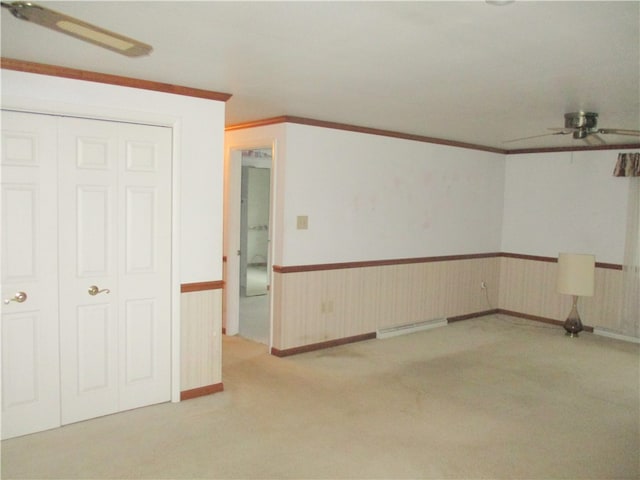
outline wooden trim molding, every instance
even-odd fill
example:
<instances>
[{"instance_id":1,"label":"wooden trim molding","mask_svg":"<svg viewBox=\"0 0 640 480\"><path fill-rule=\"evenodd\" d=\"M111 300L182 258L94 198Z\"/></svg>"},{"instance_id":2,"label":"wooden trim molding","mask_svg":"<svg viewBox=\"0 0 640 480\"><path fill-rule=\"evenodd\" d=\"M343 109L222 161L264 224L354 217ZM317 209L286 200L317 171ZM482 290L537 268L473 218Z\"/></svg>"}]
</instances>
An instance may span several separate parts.
<instances>
[{"instance_id":1,"label":"wooden trim molding","mask_svg":"<svg viewBox=\"0 0 640 480\"><path fill-rule=\"evenodd\" d=\"M553 263L557 263L557 258L555 257L538 256L501 252L499 256L508 258L512 258L528 260ZM600 262L596 262L595 265L596 268L608 269L617 270L622 270L623 266L621 264L617 264Z\"/></svg>"},{"instance_id":2,"label":"wooden trim molding","mask_svg":"<svg viewBox=\"0 0 640 480\"><path fill-rule=\"evenodd\" d=\"M285 115L261 120L228 126L225 130L230 131L284 123L291 123L347 131L395 138L433 144L491 152L492 153L505 154L506 150L475 144L455 141L420 135L411 134L374 128L358 126L334 122L301 117Z\"/></svg>"},{"instance_id":3,"label":"wooden trim molding","mask_svg":"<svg viewBox=\"0 0 640 480\"><path fill-rule=\"evenodd\" d=\"M557 263L557 258L553 257L539 256L524 254L511 253L505 252L501 252L499 255L500 257L511 258L526 260L537 261L542 262Z\"/></svg>"},{"instance_id":4,"label":"wooden trim molding","mask_svg":"<svg viewBox=\"0 0 640 480\"><path fill-rule=\"evenodd\" d=\"M502 257L553 263L557 263L557 258L553 257L540 256L502 252L438 256L367 261L303 265L286 266L274 265L272 268L274 272L283 274L344 269L374 267L436 262L453 261L486 258ZM596 262L596 268L622 270L622 265L610 263Z\"/></svg>"},{"instance_id":5,"label":"wooden trim molding","mask_svg":"<svg viewBox=\"0 0 640 480\"><path fill-rule=\"evenodd\" d=\"M562 327L564 325L564 321L538 316L528 314L514 311L502 309L497 309L496 313L517 317L530 320ZM584 331L592 333L594 331L592 326L583 325Z\"/></svg>"},{"instance_id":6,"label":"wooden trim molding","mask_svg":"<svg viewBox=\"0 0 640 480\"><path fill-rule=\"evenodd\" d=\"M222 289L224 289L225 284L224 281L209 281L207 282L200 282L181 284L181 293L204 291Z\"/></svg>"},{"instance_id":7,"label":"wooden trim molding","mask_svg":"<svg viewBox=\"0 0 640 480\"><path fill-rule=\"evenodd\" d=\"M464 148L506 155L518 154L600 150L609 150L632 149L640 148L640 144L632 144L592 146L561 147L543 148L515 149L509 150L492 147L425 136L360 126L287 115L283 115L244 123L227 126L224 131L231 131L272 125L284 123L292 123L354 132L402 139L461 148Z\"/></svg>"},{"instance_id":8,"label":"wooden trim molding","mask_svg":"<svg viewBox=\"0 0 640 480\"><path fill-rule=\"evenodd\" d=\"M196 388L180 392L180 400L182 401L191 399L216 393L224 391L223 382Z\"/></svg>"},{"instance_id":9,"label":"wooden trim molding","mask_svg":"<svg viewBox=\"0 0 640 480\"><path fill-rule=\"evenodd\" d=\"M239 124L230 125L225 127L225 131L232 131L253 128L278 124L287 123L289 117L285 116L277 116L279 117L274 117L247 122Z\"/></svg>"},{"instance_id":10,"label":"wooden trim molding","mask_svg":"<svg viewBox=\"0 0 640 480\"><path fill-rule=\"evenodd\" d=\"M623 269L623 265L619 264L596 262L595 264L596 268L618 270L622 271Z\"/></svg>"},{"instance_id":11,"label":"wooden trim molding","mask_svg":"<svg viewBox=\"0 0 640 480\"><path fill-rule=\"evenodd\" d=\"M480 254L469 254L410 258L381 260L337 263L291 266L285 266L273 265L273 271L277 273L293 273L342 269L374 267L436 262L465 260L483 258L490 258L499 256L499 253L482 253Z\"/></svg>"},{"instance_id":12,"label":"wooden trim molding","mask_svg":"<svg viewBox=\"0 0 640 480\"><path fill-rule=\"evenodd\" d=\"M271 354L278 357L284 357L333 347L346 344L368 340L376 338L376 332L364 334L316 343L281 350L271 347Z\"/></svg>"},{"instance_id":13,"label":"wooden trim molding","mask_svg":"<svg viewBox=\"0 0 640 480\"><path fill-rule=\"evenodd\" d=\"M495 314L500 311L497 309L493 309L489 310L483 311L473 313L455 316L450 317L446 318L448 323L452 323L480 317Z\"/></svg>"},{"instance_id":14,"label":"wooden trim molding","mask_svg":"<svg viewBox=\"0 0 640 480\"><path fill-rule=\"evenodd\" d=\"M232 95L230 94L164 83L102 73L81 70L59 66L36 63L3 57L0 60L0 67L4 69L59 77L141 89L211 100L226 102Z\"/></svg>"}]
</instances>

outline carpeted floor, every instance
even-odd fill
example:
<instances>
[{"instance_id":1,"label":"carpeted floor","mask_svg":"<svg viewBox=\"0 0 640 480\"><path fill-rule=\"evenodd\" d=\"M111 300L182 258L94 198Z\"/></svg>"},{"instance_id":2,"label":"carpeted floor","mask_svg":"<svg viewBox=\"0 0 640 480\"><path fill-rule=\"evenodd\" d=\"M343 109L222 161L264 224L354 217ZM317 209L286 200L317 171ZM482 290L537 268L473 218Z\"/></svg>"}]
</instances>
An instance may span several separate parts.
<instances>
[{"instance_id":1,"label":"carpeted floor","mask_svg":"<svg viewBox=\"0 0 640 480\"><path fill-rule=\"evenodd\" d=\"M615 479L640 478L640 346L585 333L576 339L566 338L560 328L502 316L493 316L456 323L440 328L385 340L373 340L281 359L267 355L266 346L235 337L225 338L223 370L224 392L176 404L161 404L2 442L2 478L297 478L402 478Z\"/></svg>"}]
</instances>

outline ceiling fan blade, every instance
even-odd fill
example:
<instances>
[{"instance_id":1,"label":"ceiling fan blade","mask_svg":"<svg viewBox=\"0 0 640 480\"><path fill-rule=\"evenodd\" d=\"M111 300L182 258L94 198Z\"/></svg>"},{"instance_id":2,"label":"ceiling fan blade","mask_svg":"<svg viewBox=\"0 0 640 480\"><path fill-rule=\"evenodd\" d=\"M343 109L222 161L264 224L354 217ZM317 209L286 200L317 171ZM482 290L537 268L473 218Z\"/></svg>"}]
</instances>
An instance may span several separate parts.
<instances>
[{"instance_id":1,"label":"ceiling fan blade","mask_svg":"<svg viewBox=\"0 0 640 480\"><path fill-rule=\"evenodd\" d=\"M604 134L626 135L633 136L640 136L640 131L636 130L613 129L612 129L599 129L597 133Z\"/></svg>"},{"instance_id":2,"label":"ceiling fan blade","mask_svg":"<svg viewBox=\"0 0 640 480\"><path fill-rule=\"evenodd\" d=\"M152 50L151 46L136 40L110 31L30 2L17 1L15 2L1 2L2 7L7 9L17 18L38 24L56 31L130 57L136 57L150 54Z\"/></svg>"},{"instance_id":3,"label":"ceiling fan blade","mask_svg":"<svg viewBox=\"0 0 640 480\"><path fill-rule=\"evenodd\" d=\"M587 135L584 139L586 143L592 146L604 145L607 143L600 136L595 133L594 133Z\"/></svg>"},{"instance_id":4,"label":"ceiling fan blade","mask_svg":"<svg viewBox=\"0 0 640 480\"><path fill-rule=\"evenodd\" d=\"M559 135L564 135L573 133L573 130L569 131L566 131L566 129L559 129L562 130L554 133L550 133L531 136L518 138L505 141L502 142L503 144L516 142L531 139L550 136Z\"/></svg>"}]
</instances>

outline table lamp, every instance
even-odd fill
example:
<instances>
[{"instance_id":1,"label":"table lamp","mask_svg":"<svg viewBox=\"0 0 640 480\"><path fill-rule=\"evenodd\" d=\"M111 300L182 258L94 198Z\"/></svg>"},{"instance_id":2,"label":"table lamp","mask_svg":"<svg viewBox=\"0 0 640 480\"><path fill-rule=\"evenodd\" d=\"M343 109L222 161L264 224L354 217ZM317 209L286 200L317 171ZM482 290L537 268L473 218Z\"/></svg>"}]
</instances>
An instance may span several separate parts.
<instances>
[{"instance_id":1,"label":"table lamp","mask_svg":"<svg viewBox=\"0 0 640 480\"><path fill-rule=\"evenodd\" d=\"M573 305L570 313L563 326L566 331L566 335L573 337L577 337L579 332L583 330L583 326L577 310L578 297L583 296L593 296L594 290L595 264L595 256L588 254L560 253L558 259L557 282L557 292L561 294L573 295Z\"/></svg>"}]
</instances>

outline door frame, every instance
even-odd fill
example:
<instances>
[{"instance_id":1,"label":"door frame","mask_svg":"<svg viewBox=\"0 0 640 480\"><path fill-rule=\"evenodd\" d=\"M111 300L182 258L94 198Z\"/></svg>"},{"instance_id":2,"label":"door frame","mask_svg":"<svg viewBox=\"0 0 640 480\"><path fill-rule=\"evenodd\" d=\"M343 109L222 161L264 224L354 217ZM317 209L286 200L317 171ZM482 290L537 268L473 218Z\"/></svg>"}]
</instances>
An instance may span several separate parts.
<instances>
[{"instance_id":1,"label":"door frame","mask_svg":"<svg viewBox=\"0 0 640 480\"><path fill-rule=\"evenodd\" d=\"M241 224L241 196L242 150L271 149L272 155L270 174L269 236L269 241L267 265L272 266L278 238L276 234L278 219L276 214L277 142L273 137L268 139L251 141L225 146L224 220L224 244L223 249L226 259L224 272L225 290L225 307L223 317L223 323L226 335L235 335L239 333L240 257L236 252L240 250ZM268 350L270 353L273 345L273 316L274 292L273 271L270 267L267 272L269 289L268 293L269 303L269 339Z\"/></svg>"},{"instance_id":2,"label":"door frame","mask_svg":"<svg viewBox=\"0 0 640 480\"><path fill-rule=\"evenodd\" d=\"M171 128L172 132L172 142L171 193L172 197L171 228L171 382L171 402L180 402L180 384L181 358L180 349L181 327L180 322L181 314L180 297L181 293L180 270L180 170L181 163L180 150L180 144L182 121L179 117L161 114L114 108L101 107L90 105L71 104L47 100L8 96L2 98L1 109L28 113L85 118L95 120L103 120L115 122L134 123Z\"/></svg>"}]
</instances>

